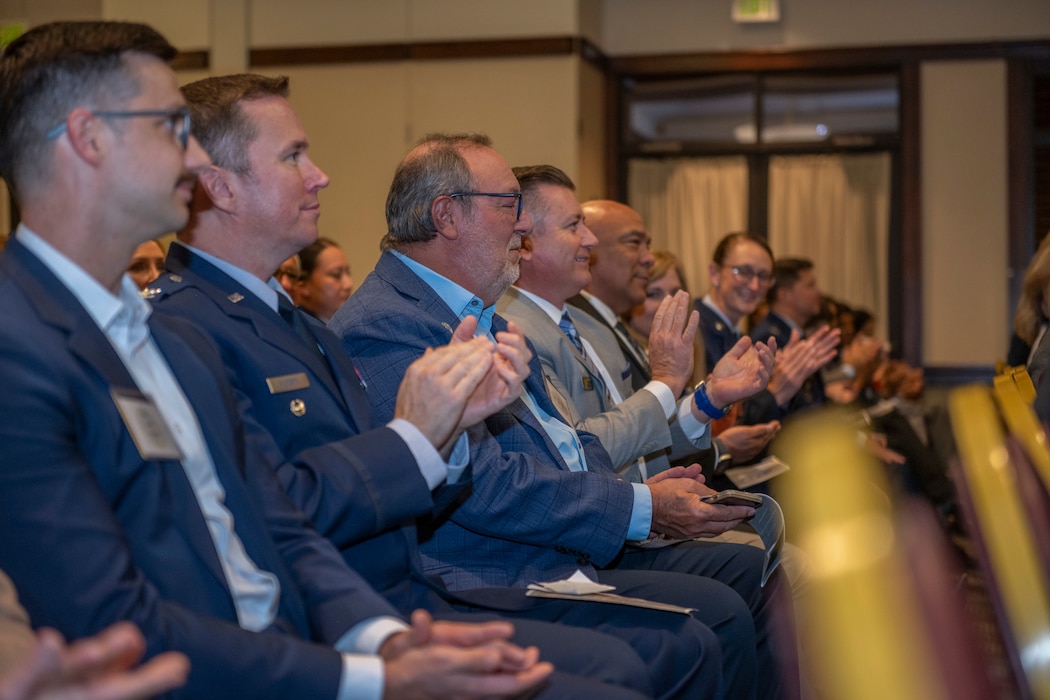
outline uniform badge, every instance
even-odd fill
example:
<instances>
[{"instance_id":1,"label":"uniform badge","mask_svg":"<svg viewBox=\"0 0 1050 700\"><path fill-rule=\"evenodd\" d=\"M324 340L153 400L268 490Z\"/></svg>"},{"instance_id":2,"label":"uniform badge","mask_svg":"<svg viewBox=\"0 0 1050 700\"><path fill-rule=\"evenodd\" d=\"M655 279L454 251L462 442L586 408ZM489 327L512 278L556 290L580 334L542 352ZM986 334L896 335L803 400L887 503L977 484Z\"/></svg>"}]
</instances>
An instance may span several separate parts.
<instances>
[{"instance_id":1,"label":"uniform badge","mask_svg":"<svg viewBox=\"0 0 1050 700\"><path fill-rule=\"evenodd\" d=\"M266 384L271 394L276 394L308 388L310 385L309 377L303 372L265 378Z\"/></svg>"},{"instance_id":2,"label":"uniform badge","mask_svg":"<svg viewBox=\"0 0 1050 700\"><path fill-rule=\"evenodd\" d=\"M241 294L237 292L234 292L227 297L229 301L233 303L237 303L243 300L245 297Z\"/></svg>"},{"instance_id":3,"label":"uniform badge","mask_svg":"<svg viewBox=\"0 0 1050 700\"><path fill-rule=\"evenodd\" d=\"M292 414L298 417L302 416L306 413L306 409L305 402L300 399L293 399L289 405L290 410Z\"/></svg>"}]
</instances>

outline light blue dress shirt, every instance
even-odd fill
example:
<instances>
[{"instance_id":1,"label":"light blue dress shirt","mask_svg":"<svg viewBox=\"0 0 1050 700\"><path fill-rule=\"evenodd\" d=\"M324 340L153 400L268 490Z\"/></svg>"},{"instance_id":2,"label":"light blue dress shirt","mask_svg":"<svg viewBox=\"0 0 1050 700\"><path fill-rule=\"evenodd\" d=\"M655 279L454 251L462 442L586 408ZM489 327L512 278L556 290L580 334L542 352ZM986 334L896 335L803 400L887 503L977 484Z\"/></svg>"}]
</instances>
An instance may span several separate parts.
<instances>
[{"instance_id":1,"label":"light blue dress shirt","mask_svg":"<svg viewBox=\"0 0 1050 700\"><path fill-rule=\"evenodd\" d=\"M462 287L420 263L396 251L391 251L400 260L437 294L461 320L469 315L478 318L477 336L483 334L494 340L491 331L492 319L495 312L495 304L485 307L482 300ZM526 390L522 395L522 399L555 444L570 470L583 471L587 469L586 460L581 441L576 431L559 417L552 416L542 410L535 398ZM627 540L646 540L651 530L652 512L652 497L649 488L643 484L633 484L634 498Z\"/></svg>"}]
</instances>

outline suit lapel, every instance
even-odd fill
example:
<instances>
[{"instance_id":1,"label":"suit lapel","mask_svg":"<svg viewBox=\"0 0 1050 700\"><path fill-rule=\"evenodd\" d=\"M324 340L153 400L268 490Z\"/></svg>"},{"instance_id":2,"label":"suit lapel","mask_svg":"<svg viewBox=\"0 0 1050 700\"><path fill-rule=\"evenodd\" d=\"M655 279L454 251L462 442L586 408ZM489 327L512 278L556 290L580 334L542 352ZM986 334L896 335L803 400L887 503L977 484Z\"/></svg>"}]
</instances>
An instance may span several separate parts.
<instances>
[{"instance_id":1,"label":"suit lapel","mask_svg":"<svg viewBox=\"0 0 1050 700\"><path fill-rule=\"evenodd\" d=\"M422 316L435 319L439 325L438 328L431 328L432 334L430 338L423 338L424 342L439 345L447 344L451 339L455 328L459 322L458 316L448 306L430 287L393 254L385 253L377 263L374 273L404 297L414 301Z\"/></svg>"},{"instance_id":2,"label":"suit lapel","mask_svg":"<svg viewBox=\"0 0 1050 700\"><path fill-rule=\"evenodd\" d=\"M553 360L568 373L558 379L565 383L580 381L585 391L594 390L604 406L608 388L603 377L594 362L595 358L586 357L570 339L562 327L531 299L512 286L504 297L507 301L506 312L512 316L516 315L527 320L531 330L535 332L538 342L551 349L556 354ZM564 358L578 367L578 371L574 374ZM570 318L578 326L577 320L570 310ZM579 334L582 343L583 335ZM576 390L570 387L570 391Z\"/></svg>"},{"instance_id":3,"label":"suit lapel","mask_svg":"<svg viewBox=\"0 0 1050 700\"><path fill-rule=\"evenodd\" d=\"M231 478L223 474L224 465L241 465L228 436L233 433L228 417L222 409L227 405L215 390L215 384L207 379L210 374L193 353L186 352L187 347L178 332L168 327L160 315L150 314L150 328L154 341L171 370L196 416L206 445L219 478L228 493L231 487ZM201 518L187 518L189 538L203 563L224 587L228 585L212 539L202 514ZM244 473L239 473L235 479L244 479ZM197 381L185 381L189 377L195 377Z\"/></svg>"},{"instance_id":4,"label":"suit lapel","mask_svg":"<svg viewBox=\"0 0 1050 700\"><path fill-rule=\"evenodd\" d=\"M392 254L384 254L377 263L374 273L404 297L415 301L422 315L435 319L438 325L432 328L432 337L423 342L448 343L459 320L457 316L432 289ZM521 399L516 399L505 410L512 414L545 445L549 454L556 457L561 468L567 470L567 466L561 458L558 450L536 418ZM530 373L525 382L525 388L548 414L563 420L561 414L551 402L542 380L542 370L533 347L529 344L533 356L529 363ZM506 330L506 321L498 315L494 315L492 329L493 334Z\"/></svg>"},{"instance_id":5,"label":"suit lapel","mask_svg":"<svg viewBox=\"0 0 1050 700\"><path fill-rule=\"evenodd\" d=\"M317 353L304 346L304 342L288 324L259 298L213 265L181 245L172 245L166 263L171 271L193 282L195 287L213 300L226 315L236 322L247 324L259 339L303 363L325 386L329 392L335 396L346 406L350 403L342 385L338 384L329 363ZM315 336L319 336L311 319L303 318ZM330 347L326 346L324 352L330 352Z\"/></svg>"},{"instance_id":6,"label":"suit lapel","mask_svg":"<svg viewBox=\"0 0 1050 700\"><path fill-rule=\"evenodd\" d=\"M375 427L372 410L366 395L367 388L353 363L346 347L341 340L327 329L314 327L315 335L328 360L329 371L323 376L326 381L330 379L334 380L338 388L338 396L342 399L354 426L358 432L364 432Z\"/></svg>"},{"instance_id":7,"label":"suit lapel","mask_svg":"<svg viewBox=\"0 0 1050 700\"><path fill-rule=\"evenodd\" d=\"M530 372L524 383L525 389L541 409L553 418L569 424L551 400L543 380L543 371L534 347L527 340L532 356L529 363ZM545 444L548 454L556 457L561 468L568 471L568 467L564 462L557 447L539 421L523 400L517 399L506 408L539 439ZM495 314L493 321L493 333L505 331L507 326L506 320Z\"/></svg>"},{"instance_id":8,"label":"suit lapel","mask_svg":"<svg viewBox=\"0 0 1050 700\"><path fill-rule=\"evenodd\" d=\"M628 360L631 367L633 390L638 391L651 380L651 372L646 366L640 363L635 350L626 343L617 332L582 294L569 299L569 303L592 316L609 329L613 334L623 354Z\"/></svg>"}]
</instances>

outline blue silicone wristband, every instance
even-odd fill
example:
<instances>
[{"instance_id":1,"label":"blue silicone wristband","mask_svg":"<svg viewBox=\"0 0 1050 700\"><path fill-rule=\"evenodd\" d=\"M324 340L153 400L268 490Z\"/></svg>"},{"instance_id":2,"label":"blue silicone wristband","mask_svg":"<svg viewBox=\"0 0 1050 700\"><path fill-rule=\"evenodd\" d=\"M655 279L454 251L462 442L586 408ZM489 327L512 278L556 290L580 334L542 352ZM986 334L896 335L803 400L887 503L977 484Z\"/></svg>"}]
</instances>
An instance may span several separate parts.
<instances>
[{"instance_id":1,"label":"blue silicone wristband","mask_svg":"<svg viewBox=\"0 0 1050 700\"><path fill-rule=\"evenodd\" d=\"M707 394L705 382L701 381L697 386L694 393L694 401L698 409L713 419L718 419L724 417L731 408L731 404L721 409L716 408L711 402Z\"/></svg>"}]
</instances>

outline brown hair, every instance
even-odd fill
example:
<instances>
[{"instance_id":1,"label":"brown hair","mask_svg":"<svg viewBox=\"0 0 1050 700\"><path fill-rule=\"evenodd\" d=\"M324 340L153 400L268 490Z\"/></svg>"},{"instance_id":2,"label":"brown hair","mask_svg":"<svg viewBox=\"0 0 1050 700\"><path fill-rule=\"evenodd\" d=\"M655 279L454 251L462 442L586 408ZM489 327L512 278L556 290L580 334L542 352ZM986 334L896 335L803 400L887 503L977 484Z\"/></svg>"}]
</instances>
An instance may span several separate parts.
<instances>
[{"instance_id":1,"label":"brown hair","mask_svg":"<svg viewBox=\"0 0 1050 700\"><path fill-rule=\"evenodd\" d=\"M90 22L54 22L33 28L7 46L0 58L0 173L16 195L22 189L43 183L48 176L53 136L72 110L81 107L96 110L114 110L138 95L141 88L125 60L128 54L143 54L168 62L176 56L176 50L163 36L147 25L121 22L94 21Z\"/></svg>"},{"instance_id":2,"label":"brown hair","mask_svg":"<svg viewBox=\"0 0 1050 700\"><path fill-rule=\"evenodd\" d=\"M1043 238L1025 272L1021 294L1015 314L1014 323L1014 330L1020 338L1030 345L1034 342L1040 326L1048 320L1043 311L1044 293L1050 283L1050 234Z\"/></svg>"},{"instance_id":3,"label":"brown hair","mask_svg":"<svg viewBox=\"0 0 1050 700\"><path fill-rule=\"evenodd\" d=\"M250 144L257 136L257 128L245 114L241 106L241 102L273 96L287 98L289 91L289 80L287 76L274 77L252 74L236 74L203 79L184 86L181 91L190 105L192 133L212 159L214 164L240 175L247 175L250 171L247 152Z\"/></svg>"}]
</instances>

